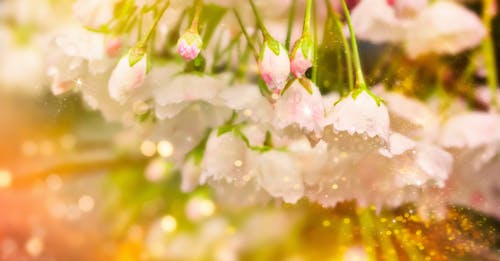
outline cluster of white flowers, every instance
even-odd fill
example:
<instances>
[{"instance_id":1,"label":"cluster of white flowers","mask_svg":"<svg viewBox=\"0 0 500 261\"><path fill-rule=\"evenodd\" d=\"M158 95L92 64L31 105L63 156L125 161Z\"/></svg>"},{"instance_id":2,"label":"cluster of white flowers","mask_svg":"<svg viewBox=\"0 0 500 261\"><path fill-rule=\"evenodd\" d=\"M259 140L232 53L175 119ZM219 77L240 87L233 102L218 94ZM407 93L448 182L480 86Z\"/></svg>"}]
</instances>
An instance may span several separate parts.
<instances>
[{"instance_id":1,"label":"cluster of white flowers","mask_svg":"<svg viewBox=\"0 0 500 261\"><path fill-rule=\"evenodd\" d=\"M373 92L357 89L344 98L334 93L322 95L317 86L306 78L294 82L283 92L267 96L262 94L257 84L234 82L229 73L213 74L183 73L183 66L177 61L164 62L148 69L148 53L131 65L134 48L126 49L127 43L118 37L108 36L73 27L55 37L47 55L53 93L58 95L72 89L79 91L90 108L101 111L108 120L121 122L125 127L138 129L144 137L154 141L167 140L174 149L169 158L182 173L182 190L189 191L202 183L212 186L221 202L237 205L262 203L274 198L292 204L304 197L325 207L333 207L338 202L354 199L362 206L395 207L407 202L418 202L423 212L432 205L437 209L449 203L466 204L500 217L499 181L496 177L500 162L500 114L470 111L459 101L444 115L437 106L376 87ZM425 52L454 53L478 44L485 32L479 21L464 9L451 2L439 1L429 7L425 4L389 6L385 0L364 0L353 12L354 25L360 36L371 40L404 42L410 56L416 56ZM75 11L87 26L96 28L109 21L115 1L76 1ZM282 63L268 62L271 83L282 71L290 72L287 51L281 50L286 54L287 68L282 68ZM175 7L188 1L173 1L168 14L181 14ZM171 20L161 19L158 32L173 25ZM436 34L427 28L443 29ZM284 82L280 82L278 89L284 88ZM137 120L149 117L144 123ZM151 1L140 1L143 6Z\"/></svg>"},{"instance_id":2,"label":"cluster of white flowers","mask_svg":"<svg viewBox=\"0 0 500 261\"><path fill-rule=\"evenodd\" d=\"M352 11L353 23L359 38L378 43L385 42L402 43L408 56L415 58L429 53L446 54L456 54L464 50L477 46L486 35L486 31L480 19L477 15L460 4L450 0L435 1L431 3L427 0L364 0Z\"/></svg>"}]
</instances>

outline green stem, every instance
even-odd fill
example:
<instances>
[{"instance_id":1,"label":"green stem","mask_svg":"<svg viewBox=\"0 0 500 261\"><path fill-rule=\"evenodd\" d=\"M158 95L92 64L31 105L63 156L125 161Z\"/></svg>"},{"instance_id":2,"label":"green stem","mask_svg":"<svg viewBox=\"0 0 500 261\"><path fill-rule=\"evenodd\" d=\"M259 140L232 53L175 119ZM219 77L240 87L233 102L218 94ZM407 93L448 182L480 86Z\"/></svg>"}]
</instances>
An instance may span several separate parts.
<instances>
[{"instance_id":1,"label":"green stem","mask_svg":"<svg viewBox=\"0 0 500 261\"><path fill-rule=\"evenodd\" d=\"M314 29L313 43L314 53L313 58L312 75L311 79L314 84L317 84L318 61L318 38L317 17L317 11L315 1L314 3L310 0L308 0L306 9L306 20L310 20L308 15L307 14L307 13L311 13L311 8L313 11L313 31ZM304 22L304 26L310 27L309 23L308 21L306 26L306 22ZM307 34L309 34L309 28ZM305 29L304 27L304 33L305 31L306 27Z\"/></svg>"},{"instance_id":2,"label":"green stem","mask_svg":"<svg viewBox=\"0 0 500 261\"><path fill-rule=\"evenodd\" d=\"M351 39L351 44L353 55L354 63L354 67L356 74L356 82L357 88L367 89L367 87L362 70L359 54L357 43L355 35L350 16L345 0L342 0L342 4L348 25L349 30Z\"/></svg>"},{"instance_id":3,"label":"green stem","mask_svg":"<svg viewBox=\"0 0 500 261\"><path fill-rule=\"evenodd\" d=\"M252 39L248 33L242 21L241 17L235 8L233 11L236 17L240 27L247 41L248 45L252 51L256 59L257 61L258 59L258 52L254 44L253 43Z\"/></svg>"},{"instance_id":4,"label":"green stem","mask_svg":"<svg viewBox=\"0 0 500 261\"><path fill-rule=\"evenodd\" d=\"M346 38L342 32L343 32L342 24L337 14L333 13L332 14L330 14L335 18L333 18L338 31L341 32L343 37L342 38L341 37L344 54L346 61L347 67L348 83L349 89L351 92L354 88L353 69L353 63L352 59L351 48Z\"/></svg>"},{"instance_id":5,"label":"green stem","mask_svg":"<svg viewBox=\"0 0 500 261\"><path fill-rule=\"evenodd\" d=\"M261 17L257 9L253 0L249 0L250 3L255 16L257 21L258 26L262 33L265 41L274 40L270 34L265 26Z\"/></svg>"},{"instance_id":6,"label":"green stem","mask_svg":"<svg viewBox=\"0 0 500 261\"><path fill-rule=\"evenodd\" d=\"M169 6L170 5L170 1L167 1L160 11L158 16L155 19L152 26L151 27L146 36L142 42L145 45L150 39L153 34L153 33L157 27L158 24L166 10Z\"/></svg>"},{"instance_id":7,"label":"green stem","mask_svg":"<svg viewBox=\"0 0 500 261\"><path fill-rule=\"evenodd\" d=\"M311 0L307 0L306 4L306 8L303 25L303 35L309 35L310 33L310 26L311 12L313 1Z\"/></svg>"},{"instance_id":8,"label":"green stem","mask_svg":"<svg viewBox=\"0 0 500 261\"><path fill-rule=\"evenodd\" d=\"M498 110L498 101L497 97L498 79L496 74L497 70L497 67L495 59L495 55L494 44L493 39L491 35L491 24L493 16L491 9L495 3L494 4L494 0L483 0L483 9L482 20L488 34L485 39L483 43L482 49L485 62L486 69L487 75L487 82L491 92L491 105L494 110Z\"/></svg>"},{"instance_id":9,"label":"green stem","mask_svg":"<svg viewBox=\"0 0 500 261\"><path fill-rule=\"evenodd\" d=\"M291 37L293 24L294 16L295 18L296 4L297 0L292 0L292 2L289 15L287 27L287 34L285 44L286 49L289 49L290 47Z\"/></svg>"},{"instance_id":10,"label":"green stem","mask_svg":"<svg viewBox=\"0 0 500 261\"><path fill-rule=\"evenodd\" d=\"M198 34L199 21L203 6L203 0L195 0L194 9L194 14L192 22L189 30L194 33Z\"/></svg>"}]
</instances>

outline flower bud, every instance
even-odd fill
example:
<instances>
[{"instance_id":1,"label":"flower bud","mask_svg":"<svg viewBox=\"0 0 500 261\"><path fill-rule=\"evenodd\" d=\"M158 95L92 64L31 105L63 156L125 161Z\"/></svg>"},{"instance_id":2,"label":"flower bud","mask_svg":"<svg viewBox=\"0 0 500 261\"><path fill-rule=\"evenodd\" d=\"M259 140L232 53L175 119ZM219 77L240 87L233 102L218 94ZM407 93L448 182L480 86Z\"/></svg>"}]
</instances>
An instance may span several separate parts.
<instances>
[{"instance_id":1,"label":"flower bud","mask_svg":"<svg viewBox=\"0 0 500 261\"><path fill-rule=\"evenodd\" d=\"M141 86L144 81L147 70L147 54L144 54L140 57L134 55L134 51L131 49L125 57L122 57L112 73L108 83L109 93L111 98L123 104L129 97L132 91L136 89Z\"/></svg>"},{"instance_id":2,"label":"flower bud","mask_svg":"<svg viewBox=\"0 0 500 261\"><path fill-rule=\"evenodd\" d=\"M188 30L189 31L185 32L179 40L177 44L177 51L185 60L190 61L196 58L199 54L201 50L203 44L202 39L199 34Z\"/></svg>"},{"instance_id":3,"label":"flower bud","mask_svg":"<svg viewBox=\"0 0 500 261\"><path fill-rule=\"evenodd\" d=\"M285 48L280 44L276 41L265 41L260 56L258 63L259 71L260 75L270 90L274 93L279 93L284 87L290 73L290 62L288 54Z\"/></svg>"},{"instance_id":4,"label":"flower bud","mask_svg":"<svg viewBox=\"0 0 500 261\"><path fill-rule=\"evenodd\" d=\"M291 71L293 75L298 78L302 78L305 74L308 69L312 67L313 51L313 43L309 37L302 37L295 44L291 54Z\"/></svg>"}]
</instances>

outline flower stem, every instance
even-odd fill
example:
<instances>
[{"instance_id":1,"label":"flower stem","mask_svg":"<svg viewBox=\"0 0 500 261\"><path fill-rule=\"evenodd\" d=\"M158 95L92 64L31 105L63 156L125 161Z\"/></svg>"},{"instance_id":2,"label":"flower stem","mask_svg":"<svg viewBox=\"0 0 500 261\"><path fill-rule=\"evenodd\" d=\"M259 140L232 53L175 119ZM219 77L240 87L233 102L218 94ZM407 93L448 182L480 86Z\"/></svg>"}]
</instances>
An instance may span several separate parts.
<instances>
[{"instance_id":1,"label":"flower stem","mask_svg":"<svg viewBox=\"0 0 500 261\"><path fill-rule=\"evenodd\" d=\"M367 87L362 70L359 54L357 43L355 35L350 16L345 0L342 0L342 4L343 8L346 18L350 34L352 51L353 55L354 63L354 67L356 75L356 87L359 88L363 89L367 89Z\"/></svg>"},{"instance_id":2,"label":"flower stem","mask_svg":"<svg viewBox=\"0 0 500 261\"><path fill-rule=\"evenodd\" d=\"M142 42L142 44L146 45L146 44L150 39L156 29L158 24L166 10L169 6L170 5L170 1L167 1L164 6L160 9L160 11L158 15L155 19L152 26L151 27L146 36L141 42Z\"/></svg>"},{"instance_id":3,"label":"flower stem","mask_svg":"<svg viewBox=\"0 0 500 261\"><path fill-rule=\"evenodd\" d=\"M333 16L334 22L337 28L338 31L342 33L342 37L341 40L347 67L347 71L348 81L349 91L351 91L354 89L353 68L353 63L352 59L351 48L345 36L342 32L343 32L342 24L337 14L335 13L330 14Z\"/></svg>"},{"instance_id":4,"label":"flower stem","mask_svg":"<svg viewBox=\"0 0 500 261\"><path fill-rule=\"evenodd\" d=\"M261 31L265 41L267 41L274 40L270 34L265 26L261 17L257 9L253 0L249 0L250 3L255 16L257 21L258 26Z\"/></svg>"},{"instance_id":5,"label":"flower stem","mask_svg":"<svg viewBox=\"0 0 500 261\"><path fill-rule=\"evenodd\" d=\"M311 14L312 4L313 0L307 0L306 4L306 8L303 25L303 35L309 35L310 33L310 26Z\"/></svg>"},{"instance_id":6,"label":"flower stem","mask_svg":"<svg viewBox=\"0 0 500 261\"><path fill-rule=\"evenodd\" d=\"M286 49L289 49L290 47L291 37L293 24L294 16L295 18L296 4L297 0L292 0L292 4L291 5L290 10L287 27L287 32L285 44Z\"/></svg>"},{"instance_id":7,"label":"flower stem","mask_svg":"<svg viewBox=\"0 0 500 261\"><path fill-rule=\"evenodd\" d=\"M190 27L189 30L194 33L198 34L199 21L201 13L203 6L203 0L195 0L194 7L194 14L192 22Z\"/></svg>"},{"instance_id":8,"label":"flower stem","mask_svg":"<svg viewBox=\"0 0 500 261\"><path fill-rule=\"evenodd\" d=\"M258 59L258 52L254 44L253 43L252 39L248 33L242 21L241 17L236 9L233 9L233 11L236 17L242 32L244 35L247 41L248 45L252 51L256 59L257 61Z\"/></svg>"},{"instance_id":9,"label":"flower stem","mask_svg":"<svg viewBox=\"0 0 500 261\"><path fill-rule=\"evenodd\" d=\"M494 15L492 9L494 4L494 0L483 0L483 9L482 18L484 26L486 27L487 35L483 43L482 48L486 68L487 78L487 82L491 92L491 106L494 110L498 110L497 87L498 89L497 67L495 59L495 55L494 44L493 39L491 35L491 25L492 19Z\"/></svg>"},{"instance_id":10,"label":"flower stem","mask_svg":"<svg viewBox=\"0 0 500 261\"><path fill-rule=\"evenodd\" d=\"M306 10L306 17L304 23L304 35L306 35L306 28L307 30L307 35L311 34L309 33L310 21L309 23L310 17L311 9L313 9L313 27L314 32L313 41L313 51L314 53L313 58L312 75L311 79L313 83L317 84L318 61L318 38L317 17L317 12L315 2L313 4L312 0L308 0ZM307 25L306 23L307 20Z\"/></svg>"}]
</instances>

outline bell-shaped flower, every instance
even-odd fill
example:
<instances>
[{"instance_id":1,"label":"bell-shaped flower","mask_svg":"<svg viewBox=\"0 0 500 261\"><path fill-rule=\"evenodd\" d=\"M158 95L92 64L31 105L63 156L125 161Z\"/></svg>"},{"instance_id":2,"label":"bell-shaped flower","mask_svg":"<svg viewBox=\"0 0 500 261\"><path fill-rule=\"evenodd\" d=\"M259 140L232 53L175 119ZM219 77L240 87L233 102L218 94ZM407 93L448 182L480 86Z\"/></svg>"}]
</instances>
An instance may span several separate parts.
<instances>
[{"instance_id":1,"label":"bell-shaped flower","mask_svg":"<svg viewBox=\"0 0 500 261\"><path fill-rule=\"evenodd\" d=\"M385 0L371 0L369 1L361 1L352 12L352 21L356 34L359 39L367 40L376 43L391 42L398 43L404 40L405 36L405 31L407 26L407 22L401 20L397 17L394 8Z\"/></svg>"},{"instance_id":2,"label":"bell-shaped flower","mask_svg":"<svg viewBox=\"0 0 500 261\"><path fill-rule=\"evenodd\" d=\"M304 191L304 187L301 173L293 157L286 152L272 151L261 154L258 160L258 174L257 178L259 185L265 189L271 196L276 197L283 198L284 201L288 203L296 203L303 195Z\"/></svg>"},{"instance_id":3,"label":"bell-shaped flower","mask_svg":"<svg viewBox=\"0 0 500 261\"><path fill-rule=\"evenodd\" d=\"M177 46L177 51L185 60L190 61L195 59L199 54L203 45L203 42L201 37L198 33L191 30L187 30L181 37L178 41Z\"/></svg>"},{"instance_id":4,"label":"bell-shaped flower","mask_svg":"<svg viewBox=\"0 0 500 261\"><path fill-rule=\"evenodd\" d=\"M371 138L377 137L385 141L387 141L389 137L389 127L390 123L388 111L385 105L379 101L367 90L358 90L350 94L338 102L327 116L325 120L325 126L333 125L334 130L341 132L346 132L350 135L358 134L361 135L365 135Z\"/></svg>"},{"instance_id":5,"label":"bell-shaped flower","mask_svg":"<svg viewBox=\"0 0 500 261\"><path fill-rule=\"evenodd\" d=\"M276 128L283 129L289 126L295 126L310 132L315 131L318 136L321 132L325 113L322 97L318 89L315 84L306 79L301 79L301 81L295 81L275 103L274 106L275 113L274 124ZM305 87L301 84L308 85Z\"/></svg>"},{"instance_id":6,"label":"bell-shaped flower","mask_svg":"<svg viewBox=\"0 0 500 261\"><path fill-rule=\"evenodd\" d=\"M464 50L472 48L480 44L482 40L486 35L486 31L479 17L473 12L452 1L438 1L425 10L420 14L412 27L408 32L405 42L406 53L411 57L416 57L427 53L446 54L456 54Z\"/></svg>"},{"instance_id":7,"label":"bell-shaped flower","mask_svg":"<svg viewBox=\"0 0 500 261\"><path fill-rule=\"evenodd\" d=\"M314 51L312 40L308 36L303 36L296 42L292 50L291 57L291 71L293 75L297 78L302 78L305 74L308 69L312 67L312 63L313 59Z\"/></svg>"},{"instance_id":8,"label":"bell-shaped flower","mask_svg":"<svg viewBox=\"0 0 500 261\"><path fill-rule=\"evenodd\" d=\"M500 141L500 116L492 113L473 112L456 116L450 118L444 126L441 133L440 142L444 147L459 148L475 148L479 146L497 142Z\"/></svg>"},{"instance_id":9,"label":"bell-shaped flower","mask_svg":"<svg viewBox=\"0 0 500 261\"><path fill-rule=\"evenodd\" d=\"M260 55L258 63L259 71L261 77L267 85L271 92L275 93L279 93L284 88L289 76L290 72L290 61L286 49L278 42L274 40L266 40L262 49Z\"/></svg>"},{"instance_id":10,"label":"bell-shaped flower","mask_svg":"<svg viewBox=\"0 0 500 261\"><path fill-rule=\"evenodd\" d=\"M147 54L142 54L141 58L136 56L134 49L136 48L132 48L127 55L121 58L117 65L114 69L110 77L108 84L108 89L110 97L114 100L122 104L124 104L130 96L133 91L140 87L143 83L146 76L147 70ZM132 58L137 58L138 60L131 64Z\"/></svg>"}]
</instances>

